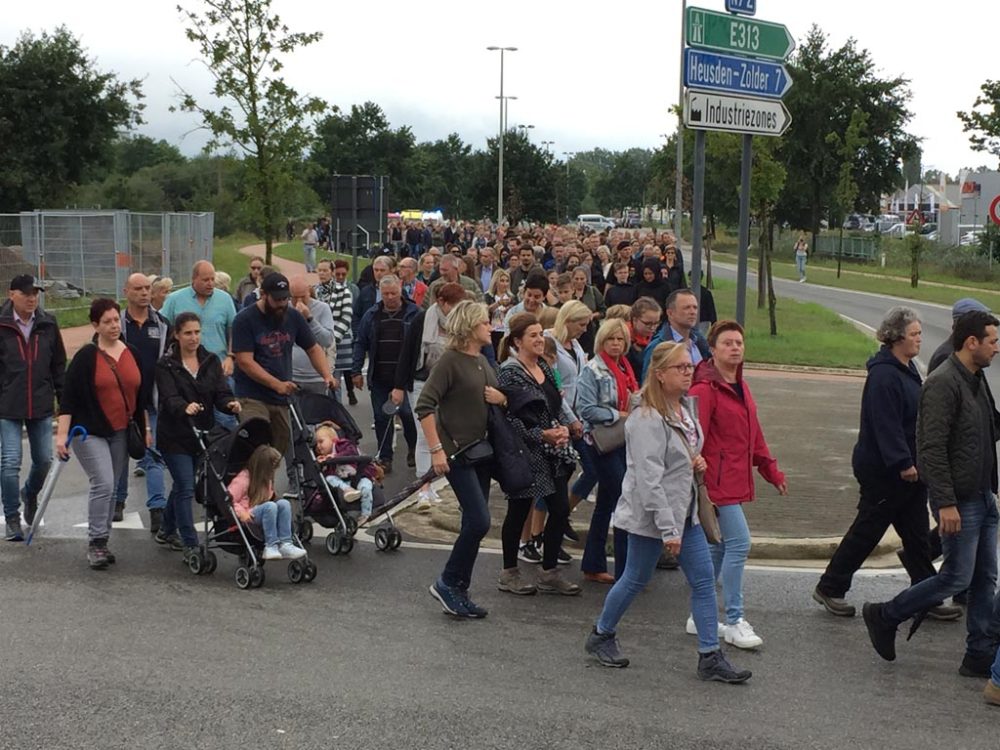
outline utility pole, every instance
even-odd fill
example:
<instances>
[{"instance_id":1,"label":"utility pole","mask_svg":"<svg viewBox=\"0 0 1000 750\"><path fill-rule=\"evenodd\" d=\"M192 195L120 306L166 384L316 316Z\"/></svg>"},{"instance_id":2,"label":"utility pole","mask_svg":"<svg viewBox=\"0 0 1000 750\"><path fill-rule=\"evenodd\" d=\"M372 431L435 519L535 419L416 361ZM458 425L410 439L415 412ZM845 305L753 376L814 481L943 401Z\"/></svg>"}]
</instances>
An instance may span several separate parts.
<instances>
[{"instance_id":1,"label":"utility pole","mask_svg":"<svg viewBox=\"0 0 1000 750\"><path fill-rule=\"evenodd\" d=\"M680 248L682 238L682 212L683 160L683 130L684 82L684 67L685 33L687 0L682 0L680 30L680 53L678 115L676 153L675 210L674 223L674 235Z\"/></svg>"},{"instance_id":2,"label":"utility pole","mask_svg":"<svg viewBox=\"0 0 1000 750\"><path fill-rule=\"evenodd\" d=\"M498 181L498 194L497 223L499 227L503 222L503 167L505 119L505 109L506 101L503 94L504 86L504 52L509 51L517 51L517 47L489 46L487 51L500 51L500 89L499 138Z\"/></svg>"}]
</instances>

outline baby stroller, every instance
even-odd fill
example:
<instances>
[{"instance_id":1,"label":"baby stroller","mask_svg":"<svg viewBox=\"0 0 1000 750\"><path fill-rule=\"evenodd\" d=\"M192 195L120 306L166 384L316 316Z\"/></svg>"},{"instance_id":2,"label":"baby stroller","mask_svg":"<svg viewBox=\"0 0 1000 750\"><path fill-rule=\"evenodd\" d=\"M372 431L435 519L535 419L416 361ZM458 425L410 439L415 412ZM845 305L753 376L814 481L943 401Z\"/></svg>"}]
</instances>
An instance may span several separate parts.
<instances>
[{"instance_id":1,"label":"baby stroller","mask_svg":"<svg viewBox=\"0 0 1000 750\"><path fill-rule=\"evenodd\" d=\"M349 515L341 491L330 486L326 481L315 453L315 427L328 420L338 425L340 435L357 444L363 435L357 424L346 408L331 396L304 392L294 397L291 402L291 411L294 457L302 502L302 519L298 533L306 543L313 536L312 521L333 530L326 538L326 549L332 555L349 554L353 548L354 537L358 528L356 520ZM379 551L389 551L399 548L403 537L395 526L382 488L377 483L373 489L373 519L382 514L386 518L374 531L374 541ZM334 456L328 463L348 463L362 466L373 461L372 456Z\"/></svg>"},{"instance_id":2,"label":"baby stroller","mask_svg":"<svg viewBox=\"0 0 1000 750\"><path fill-rule=\"evenodd\" d=\"M245 524L237 517L227 485L244 467L256 447L271 443L271 426L265 419L249 419L233 431L218 426L209 432L194 429L200 448L195 482L195 500L204 506L205 541L196 554L188 557L188 567L194 575L209 575L217 568L217 558L211 549L217 549L239 556L239 565L235 572L235 582L240 589L258 588L264 584L263 537L256 524ZM307 557L289 561L287 572L290 581L295 584L314 581L318 567Z\"/></svg>"}]
</instances>

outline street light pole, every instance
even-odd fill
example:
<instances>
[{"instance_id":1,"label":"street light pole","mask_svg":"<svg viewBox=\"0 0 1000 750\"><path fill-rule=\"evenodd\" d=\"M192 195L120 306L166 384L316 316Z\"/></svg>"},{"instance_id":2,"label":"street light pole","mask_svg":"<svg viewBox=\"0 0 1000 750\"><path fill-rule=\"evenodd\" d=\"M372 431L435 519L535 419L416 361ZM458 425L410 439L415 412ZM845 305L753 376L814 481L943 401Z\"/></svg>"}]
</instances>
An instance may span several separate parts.
<instances>
[{"instance_id":1,"label":"street light pole","mask_svg":"<svg viewBox=\"0 0 1000 750\"><path fill-rule=\"evenodd\" d=\"M566 158L566 213L567 225L569 222L570 217L569 214L569 202L570 180L570 159L578 152L564 151L562 153Z\"/></svg>"},{"instance_id":2,"label":"street light pole","mask_svg":"<svg viewBox=\"0 0 1000 750\"><path fill-rule=\"evenodd\" d=\"M541 143L546 149L547 153L551 151L550 147L554 145L555 141L553 140L542 140Z\"/></svg>"},{"instance_id":3,"label":"street light pole","mask_svg":"<svg viewBox=\"0 0 1000 750\"><path fill-rule=\"evenodd\" d=\"M499 227L503 222L503 167L504 145L504 131L506 126L505 117L506 100L503 93L504 88L504 52L509 51L516 51L517 47L488 46L487 51L500 51L500 108L499 117L500 121L498 171L498 194L497 223Z\"/></svg>"}]
</instances>

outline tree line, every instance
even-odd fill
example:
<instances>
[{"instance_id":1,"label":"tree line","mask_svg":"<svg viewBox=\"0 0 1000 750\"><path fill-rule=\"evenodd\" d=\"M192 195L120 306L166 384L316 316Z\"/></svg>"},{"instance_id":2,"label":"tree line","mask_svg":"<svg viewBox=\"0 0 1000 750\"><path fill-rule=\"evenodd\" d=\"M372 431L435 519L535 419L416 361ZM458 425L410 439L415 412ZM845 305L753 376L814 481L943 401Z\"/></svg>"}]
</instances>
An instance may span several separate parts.
<instances>
[{"instance_id":1,"label":"tree line","mask_svg":"<svg viewBox=\"0 0 1000 750\"><path fill-rule=\"evenodd\" d=\"M379 174L390 178L389 208L440 208L446 215L473 218L496 215L498 137L476 146L455 133L434 141L418 141L408 125L392 125L379 105L368 101L343 110L297 92L282 79L282 60L299 48L319 41L321 34L291 32L271 9L271 0L214 0L199 12L180 9L188 35L214 78L213 98L206 103L179 89L177 109L197 114L212 136L205 153L188 158L174 145L138 133L143 121L142 83L101 69L67 28L22 36L0 52L0 212L62 206L214 211L219 234L244 228L271 239L288 220L322 215L329 204L332 174ZM812 27L787 65L794 84L785 100L794 121L783 138L755 138L753 202L755 216L816 232L824 220L833 225L849 212L877 212L881 195L899 186L910 171L920 175L920 139L909 132L909 81L901 76L880 77L871 54L851 40L834 49L821 29ZM561 160L517 130L505 133L504 205L508 220L562 221L589 212L614 214L628 207L672 204L677 167L675 134L658 149L592 149ZM717 222L734 223L738 212L739 136L709 132L707 139L705 211L710 231ZM987 81L969 113L957 113L975 147L1000 156L1000 82ZM685 129L684 176L692 175L693 133ZM690 182L684 177L685 211L690 204Z\"/></svg>"}]
</instances>

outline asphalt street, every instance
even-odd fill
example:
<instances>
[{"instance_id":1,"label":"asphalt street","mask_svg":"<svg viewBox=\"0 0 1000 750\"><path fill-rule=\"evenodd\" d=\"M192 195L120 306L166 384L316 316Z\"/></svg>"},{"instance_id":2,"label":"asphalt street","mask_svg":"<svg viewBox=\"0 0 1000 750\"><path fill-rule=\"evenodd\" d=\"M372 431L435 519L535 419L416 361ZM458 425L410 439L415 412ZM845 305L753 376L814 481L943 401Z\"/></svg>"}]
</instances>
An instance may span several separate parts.
<instances>
[{"instance_id":1,"label":"asphalt street","mask_svg":"<svg viewBox=\"0 0 1000 750\"><path fill-rule=\"evenodd\" d=\"M748 616L766 641L758 653L729 652L734 662L755 672L749 685L734 687L697 681L694 639L684 633L688 597L681 573L660 572L620 625L621 643L634 664L626 670L605 670L586 658L581 645L608 589L589 583L580 597L510 597L493 588L499 557L482 555L472 589L491 614L485 621L453 621L441 613L426 591L444 563L445 551L407 547L386 555L363 543L348 558L332 558L313 544L319 575L312 584L291 585L280 564L270 564L263 589L240 592L233 583L234 558L224 555L214 576L195 578L182 567L178 554L154 547L144 531L122 531L112 540L119 562L109 571L91 572L82 562L80 540L45 539L35 548L0 546L3 586L0 625L0 748L110 748L260 746L279 748L645 748L649 747L771 749L882 747L996 749L997 714L980 700L983 681L958 676L964 629L958 624L926 623L912 643L900 643L897 663L883 663L869 647L861 620L831 618L808 598L816 573L751 570L746 584ZM887 598L904 583L899 576L860 577L850 599Z\"/></svg>"}]
</instances>

